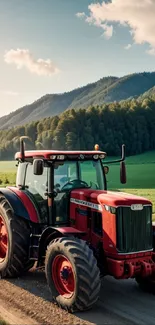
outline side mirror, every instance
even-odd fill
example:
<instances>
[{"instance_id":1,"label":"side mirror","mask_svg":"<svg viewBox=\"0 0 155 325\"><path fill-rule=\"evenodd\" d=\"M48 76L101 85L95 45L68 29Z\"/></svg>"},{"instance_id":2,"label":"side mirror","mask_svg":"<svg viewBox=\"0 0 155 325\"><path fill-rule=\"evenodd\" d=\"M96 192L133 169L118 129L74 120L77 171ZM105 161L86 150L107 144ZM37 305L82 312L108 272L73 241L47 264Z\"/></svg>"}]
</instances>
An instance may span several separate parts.
<instances>
[{"instance_id":1,"label":"side mirror","mask_svg":"<svg viewBox=\"0 0 155 325\"><path fill-rule=\"evenodd\" d=\"M124 161L123 161L121 162L120 163L120 180L122 184L126 184L126 166Z\"/></svg>"},{"instance_id":2,"label":"side mirror","mask_svg":"<svg viewBox=\"0 0 155 325\"><path fill-rule=\"evenodd\" d=\"M33 162L33 174L36 175L42 175L43 174L44 166L44 161L41 159L35 159Z\"/></svg>"}]
</instances>

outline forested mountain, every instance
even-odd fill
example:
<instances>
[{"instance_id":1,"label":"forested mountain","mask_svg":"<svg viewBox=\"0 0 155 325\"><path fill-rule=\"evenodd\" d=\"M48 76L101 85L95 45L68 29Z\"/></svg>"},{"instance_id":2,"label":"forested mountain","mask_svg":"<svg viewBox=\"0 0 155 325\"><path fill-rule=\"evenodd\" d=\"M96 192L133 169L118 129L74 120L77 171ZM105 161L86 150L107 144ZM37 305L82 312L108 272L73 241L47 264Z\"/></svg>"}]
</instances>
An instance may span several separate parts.
<instances>
[{"instance_id":1,"label":"forested mountain","mask_svg":"<svg viewBox=\"0 0 155 325\"><path fill-rule=\"evenodd\" d=\"M155 99L155 86L153 87L146 92L140 96L139 95L139 100L143 100L145 98L150 98Z\"/></svg>"},{"instance_id":2,"label":"forested mountain","mask_svg":"<svg viewBox=\"0 0 155 325\"><path fill-rule=\"evenodd\" d=\"M85 97L88 97L86 102L93 92L93 96L97 96L98 91L104 91L118 79L115 77L108 77L102 79L96 83L90 84L86 86L76 89L72 91L61 94L48 94L39 99L33 103L29 105L25 106L6 116L0 118L0 129L5 129L13 126L18 125L24 124L29 122L39 120L42 118L54 116L59 114L70 108L71 108L72 104L75 108L79 108L80 104L79 102L79 107L77 103ZM84 107L88 107L87 103Z\"/></svg>"},{"instance_id":3,"label":"forested mountain","mask_svg":"<svg viewBox=\"0 0 155 325\"><path fill-rule=\"evenodd\" d=\"M76 89L72 91L61 94L48 94L31 104L23 107L12 113L4 117L0 118L0 129L4 129L12 127L18 125L23 125L32 121L37 121L43 118L55 116L69 109L75 109L75 110L80 108L85 109L92 106L99 105L110 102L124 100L130 98L137 97L141 95L149 90L155 86L155 72L149 73L143 72L145 73L133 74L121 78L113 77L109 77L103 78L96 82L80 88Z\"/></svg>"},{"instance_id":4,"label":"forested mountain","mask_svg":"<svg viewBox=\"0 0 155 325\"><path fill-rule=\"evenodd\" d=\"M95 142L99 144L101 149L107 151L108 155L120 155L121 147L122 143L126 143L127 155L139 154L149 150L155 150L155 100L144 98L143 100L133 99L119 102L115 102L96 107L92 107L85 109L76 110L72 109L66 111L58 116L49 118L45 118L40 121L30 123L23 126L15 127L9 130L0 130L0 159L13 159L15 152L19 150L19 137L23 135L29 136L31 140L26 140L26 149L42 148L47 149L82 149L93 149Z\"/></svg>"}]
</instances>

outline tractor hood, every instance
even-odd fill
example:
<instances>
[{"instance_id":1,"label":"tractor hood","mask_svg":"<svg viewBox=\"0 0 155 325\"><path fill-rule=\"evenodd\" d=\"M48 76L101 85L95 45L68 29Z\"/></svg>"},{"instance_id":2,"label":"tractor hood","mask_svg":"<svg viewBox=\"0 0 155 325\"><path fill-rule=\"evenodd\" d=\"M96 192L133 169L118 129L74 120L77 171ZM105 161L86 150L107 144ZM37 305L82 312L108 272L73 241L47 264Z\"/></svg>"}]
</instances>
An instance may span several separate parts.
<instances>
[{"instance_id":1,"label":"tractor hood","mask_svg":"<svg viewBox=\"0 0 155 325\"><path fill-rule=\"evenodd\" d=\"M105 204L116 207L121 206L130 206L133 204L139 204L146 205L150 205L151 203L148 199L138 196L122 192L117 192L107 191L103 193L98 195L97 199L100 204Z\"/></svg>"},{"instance_id":2,"label":"tractor hood","mask_svg":"<svg viewBox=\"0 0 155 325\"><path fill-rule=\"evenodd\" d=\"M152 205L152 204L148 199L138 196L122 192L108 191L93 190L83 189L78 189L72 191L71 197L79 200L80 201L85 201L103 205L108 205L113 207L124 206L130 206L133 204Z\"/></svg>"}]
</instances>

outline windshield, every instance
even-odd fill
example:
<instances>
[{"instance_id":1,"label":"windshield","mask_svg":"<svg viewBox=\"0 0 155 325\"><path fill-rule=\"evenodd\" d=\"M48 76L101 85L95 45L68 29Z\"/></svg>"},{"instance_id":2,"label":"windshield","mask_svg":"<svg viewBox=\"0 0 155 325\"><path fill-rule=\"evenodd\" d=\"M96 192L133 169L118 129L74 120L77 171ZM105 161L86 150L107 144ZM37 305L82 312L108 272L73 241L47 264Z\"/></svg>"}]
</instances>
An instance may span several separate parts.
<instances>
[{"instance_id":1,"label":"windshield","mask_svg":"<svg viewBox=\"0 0 155 325\"><path fill-rule=\"evenodd\" d=\"M101 163L98 159L98 161L79 161L81 162L73 161L67 161L59 163L55 163L54 176L54 185L55 189L60 191L67 190L74 188L89 188L101 190L104 190L105 188L103 172Z\"/></svg>"}]
</instances>

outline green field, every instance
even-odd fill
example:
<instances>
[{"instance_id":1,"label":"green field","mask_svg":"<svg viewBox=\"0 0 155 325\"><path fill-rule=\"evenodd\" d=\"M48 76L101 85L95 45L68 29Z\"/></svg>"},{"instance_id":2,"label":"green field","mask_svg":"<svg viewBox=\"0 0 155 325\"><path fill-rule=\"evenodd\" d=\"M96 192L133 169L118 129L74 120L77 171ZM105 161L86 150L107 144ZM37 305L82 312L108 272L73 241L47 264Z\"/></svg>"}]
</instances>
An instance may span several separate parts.
<instances>
[{"instance_id":1,"label":"green field","mask_svg":"<svg viewBox=\"0 0 155 325\"><path fill-rule=\"evenodd\" d=\"M124 188L131 188L129 189L135 188L133 189L154 188L155 190L155 151L151 152L150 152L140 155L129 157L126 158L127 179L127 183ZM122 188L125 186L120 184L119 175L120 173L119 168L119 164L117 165L110 164L112 165L107 165L111 168L110 169L107 179L108 179L108 186L112 188ZM106 166L106 159L104 163Z\"/></svg>"},{"instance_id":2,"label":"green field","mask_svg":"<svg viewBox=\"0 0 155 325\"><path fill-rule=\"evenodd\" d=\"M0 186L9 185L7 184L13 185L15 184L16 172L17 167L16 166L16 161L0 161Z\"/></svg>"},{"instance_id":3,"label":"green field","mask_svg":"<svg viewBox=\"0 0 155 325\"><path fill-rule=\"evenodd\" d=\"M144 154L126 158L127 176L127 183L124 185L120 184L120 178L119 180L120 171L119 164L115 165L108 165L110 168L109 173L107 177L108 185L108 189L113 190L120 190L142 196L147 198L151 200L153 204L153 210L154 214L153 218L155 219L155 150ZM15 184L16 166L16 161L0 161L0 186L13 185ZM88 177L90 180L90 175L88 171ZM104 163L106 166L106 159ZM112 159L117 159L115 158L109 158Z\"/></svg>"},{"instance_id":4,"label":"green field","mask_svg":"<svg viewBox=\"0 0 155 325\"><path fill-rule=\"evenodd\" d=\"M10 324L1 318L0 319L0 325L8 325Z\"/></svg>"},{"instance_id":5,"label":"green field","mask_svg":"<svg viewBox=\"0 0 155 325\"><path fill-rule=\"evenodd\" d=\"M16 163L18 162L14 161L0 161L0 172L4 172L7 173L5 172L9 173L12 172L16 172Z\"/></svg>"}]
</instances>

